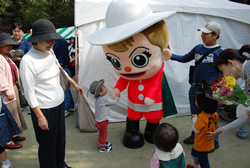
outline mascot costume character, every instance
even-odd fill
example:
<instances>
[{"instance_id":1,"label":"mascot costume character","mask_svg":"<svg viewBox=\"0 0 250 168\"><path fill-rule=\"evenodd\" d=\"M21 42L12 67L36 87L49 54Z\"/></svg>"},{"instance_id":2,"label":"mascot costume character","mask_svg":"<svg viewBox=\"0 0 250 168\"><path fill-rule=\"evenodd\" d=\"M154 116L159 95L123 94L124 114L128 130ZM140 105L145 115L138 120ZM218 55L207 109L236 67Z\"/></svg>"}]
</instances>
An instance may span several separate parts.
<instances>
[{"instance_id":1,"label":"mascot costume character","mask_svg":"<svg viewBox=\"0 0 250 168\"><path fill-rule=\"evenodd\" d=\"M114 88L113 94L113 98L120 97L121 92L128 88L127 118L126 125L126 130L123 139L124 146L134 149L142 147L144 144L144 139L149 143L153 143L153 138L152 138L155 128L159 125L159 121L165 116L176 114L176 110L170 90L167 81L163 72L164 64L163 60L168 60L170 56L170 50L167 48L169 39L167 26L163 20L165 18L174 14L176 12L169 12L153 13L150 7L142 1L134 0L113 0L107 9L105 21L106 25L107 26L88 36L88 41L92 44L102 46L106 57L110 61L114 68L114 70L120 77ZM139 129L139 122L143 115L147 122L144 134L144 138L142 134ZM166 105L166 114L165 114L164 101ZM163 95L167 93L167 97Z\"/></svg>"}]
</instances>

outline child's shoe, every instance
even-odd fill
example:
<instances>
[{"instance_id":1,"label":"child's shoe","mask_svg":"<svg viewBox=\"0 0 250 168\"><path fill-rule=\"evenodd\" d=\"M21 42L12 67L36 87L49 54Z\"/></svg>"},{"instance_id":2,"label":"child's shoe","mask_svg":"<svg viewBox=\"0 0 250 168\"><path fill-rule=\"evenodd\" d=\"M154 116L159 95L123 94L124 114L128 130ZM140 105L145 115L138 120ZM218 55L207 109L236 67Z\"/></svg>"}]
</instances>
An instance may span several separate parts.
<instances>
[{"instance_id":1,"label":"child's shoe","mask_svg":"<svg viewBox=\"0 0 250 168\"><path fill-rule=\"evenodd\" d=\"M11 162L6 163L8 164L2 164L2 167L0 168L12 168Z\"/></svg>"},{"instance_id":2,"label":"child's shoe","mask_svg":"<svg viewBox=\"0 0 250 168\"><path fill-rule=\"evenodd\" d=\"M194 166L190 164L189 164L185 167L188 168L194 168Z\"/></svg>"},{"instance_id":3,"label":"child's shoe","mask_svg":"<svg viewBox=\"0 0 250 168\"><path fill-rule=\"evenodd\" d=\"M106 141L106 147L108 147L113 146L111 145L113 144L108 141Z\"/></svg>"},{"instance_id":4,"label":"child's shoe","mask_svg":"<svg viewBox=\"0 0 250 168\"><path fill-rule=\"evenodd\" d=\"M107 146L103 147L99 146L99 152L103 153L106 152L111 152L112 151L112 147L111 146Z\"/></svg>"},{"instance_id":5,"label":"child's shoe","mask_svg":"<svg viewBox=\"0 0 250 168\"><path fill-rule=\"evenodd\" d=\"M110 146L106 146L105 149L106 147L106 152L111 152L112 151L112 147Z\"/></svg>"}]
</instances>

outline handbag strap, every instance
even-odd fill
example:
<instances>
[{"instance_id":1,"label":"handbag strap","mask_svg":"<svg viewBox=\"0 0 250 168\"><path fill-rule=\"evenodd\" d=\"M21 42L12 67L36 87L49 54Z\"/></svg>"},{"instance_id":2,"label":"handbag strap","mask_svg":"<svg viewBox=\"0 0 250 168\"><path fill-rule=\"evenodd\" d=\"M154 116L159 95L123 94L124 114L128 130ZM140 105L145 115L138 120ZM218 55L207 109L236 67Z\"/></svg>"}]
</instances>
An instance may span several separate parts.
<instances>
[{"instance_id":1,"label":"handbag strap","mask_svg":"<svg viewBox=\"0 0 250 168\"><path fill-rule=\"evenodd\" d=\"M195 64L196 67L201 63L204 58L214 51L222 47L220 46L218 46L210 50L199 59Z\"/></svg>"},{"instance_id":2,"label":"handbag strap","mask_svg":"<svg viewBox=\"0 0 250 168\"><path fill-rule=\"evenodd\" d=\"M14 73L15 80L17 83L17 79L15 71L13 71Z\"/></svg>"},{"instance_id":3,"label":"handbag strap","mask_svg":"<svg viewBox=\"0 0 250 168\"><path fill-rule=\"evenodd\" d=\"M53 51L54 50L50 50L51 54L57 59L55 60L57 65L59 68L59 69L63 69L62 68L56 57L56 56Z\"/></svg>"},{"instance_id":4,"label":"handbag strap","mask_svg":"<svg viewBox=\"0 0 250 168\"><path fill-rule=\"evenodd\" d=\"M18 82L15 71L13 71L14 73L15 80L18 91L22 90L21 89Z\"/></svg>"},{"instance_id":5,"label":"handbag strap","mask_svg":"<svg viewBox=\"0 0 250 168\"><path fill-rule=\"evenodd\" d=\"M56 60L55 60L58 67L60 71L62 71L65 75L66 77L67 75L67 74L61 66L56 57L56 56L53 51L52 49L51 51L50 51L52 55L56 58Z\"/></svg>"}]
</instances>

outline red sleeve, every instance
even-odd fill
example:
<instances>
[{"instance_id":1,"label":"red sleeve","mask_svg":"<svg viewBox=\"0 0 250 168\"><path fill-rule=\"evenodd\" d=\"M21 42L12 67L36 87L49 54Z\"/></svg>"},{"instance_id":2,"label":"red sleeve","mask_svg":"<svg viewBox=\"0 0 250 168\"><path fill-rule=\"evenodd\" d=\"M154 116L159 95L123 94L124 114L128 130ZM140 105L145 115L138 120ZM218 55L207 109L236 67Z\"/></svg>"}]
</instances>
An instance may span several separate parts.
<instances>
[{"instance_id":1,"label":"red sleeve","mask_svg":"<svg viewBox=\"0 0 250 168\"><path fill-rule=\"evenodd\" d=\"M121 92L126 89L129 82L130 81L120 77L117 82L115 86L115 88L119 89L120 91Z\"/></svg>"}]
</instances>

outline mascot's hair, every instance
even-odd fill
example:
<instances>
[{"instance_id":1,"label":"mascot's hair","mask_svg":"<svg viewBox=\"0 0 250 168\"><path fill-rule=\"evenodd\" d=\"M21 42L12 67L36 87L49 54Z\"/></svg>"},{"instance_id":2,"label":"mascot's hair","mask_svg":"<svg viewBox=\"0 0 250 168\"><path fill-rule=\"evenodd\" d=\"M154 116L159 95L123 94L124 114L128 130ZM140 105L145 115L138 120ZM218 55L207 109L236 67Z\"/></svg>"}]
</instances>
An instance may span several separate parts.
<instances>
[{"instance_id":1,"label":"mascot's hair","mask_svg":"<svg viewBox=\"0 0 250 168\"><path fill-rule=\"evenodd\" d=\"M165 48L167 48L169 40L169 38L168 29L166 24L163 20L159 22L158 22L155 24L142 31L141 33L145 35L147 38L152 44L160 47L163 52L164 47ZM118 52L123 52L128 50L128 46L133 46L133 44L132 44L134 41L133 37L130 37L118 43L107 45L111 50Z\"/></svg>"}]
</instances>

